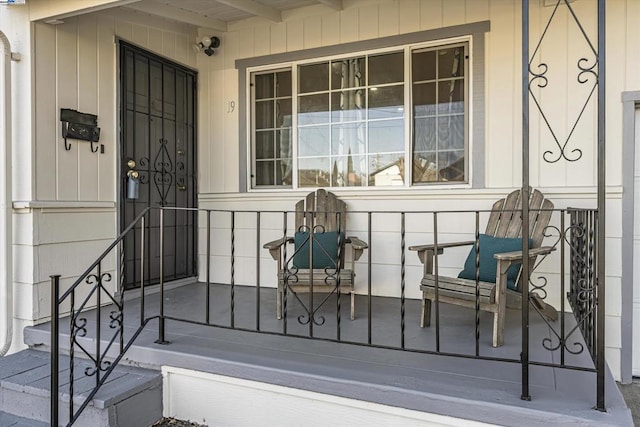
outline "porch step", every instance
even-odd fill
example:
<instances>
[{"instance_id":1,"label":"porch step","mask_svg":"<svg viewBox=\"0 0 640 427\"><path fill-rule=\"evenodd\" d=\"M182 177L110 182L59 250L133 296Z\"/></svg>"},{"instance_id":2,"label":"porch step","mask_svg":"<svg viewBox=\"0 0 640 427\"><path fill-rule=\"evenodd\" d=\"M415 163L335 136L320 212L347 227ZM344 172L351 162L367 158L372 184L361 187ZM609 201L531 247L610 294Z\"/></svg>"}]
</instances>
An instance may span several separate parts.
<instances>
[{"instance_id":1,"label":"porch step","mask_svg":"<svg viewBox=\"0 0 640 427\"><path fill-rule=\"evenodd\" d=\"M4 412L0 412L0 427L44 427L48 426L48 423L33 420L17 416Z\"/></svg>"},{"instance_id":2,"label":"porch step","mask_svg":"<svg viewBox=\"0 0 640 427\"><path fill-rule=\"evenodd\" d=\"M162 416L162 376L159 371L128 366L120 366L116 368L73 426L92 426L90 427L127 426L135 427L151 425ZM50 418L50 353L33 350L24 351L0 358L0 418L0 426L24 425L31 426L47 425ZM74 367L75 374L74 387L74 401L77 407L82 403L95 384L95 377L85 377L84 370L91 365L85 360L76 360ZM59 370L60 395L59 416L61 425L66 425L68 421L69 393L69 356L60 356ZM26 417L31 424L21 423Z\"/></svg>"}]
</instances>

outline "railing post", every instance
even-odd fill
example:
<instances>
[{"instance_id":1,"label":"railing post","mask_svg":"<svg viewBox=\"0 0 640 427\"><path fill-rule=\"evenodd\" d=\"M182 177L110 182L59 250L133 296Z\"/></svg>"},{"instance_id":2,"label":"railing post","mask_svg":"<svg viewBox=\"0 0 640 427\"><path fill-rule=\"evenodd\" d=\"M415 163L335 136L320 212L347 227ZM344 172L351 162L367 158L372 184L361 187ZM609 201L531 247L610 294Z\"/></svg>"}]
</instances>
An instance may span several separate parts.
<instances>
[{"instance_id":1,"label":"railing post","mask_svg":"<svg viewBox=\"0 0 640 427\"><path fill-rule=\"evenodd\" d=\"M529 0L522 0L522 41L521 74L522 107L522 230L529 230L529 174L530 170L529 163L530 140L529 103ZM523 232L522 247L523 254L522 271L521 338L522 342L521 355L521 400L531 401L529 390L529 281L530 274L529 269L529 247L525 232Z\"/></svg>"},{"instance_id":2,"label":"railing post","mask_svg":"<svg viewBox=\"0 0 640 427\"><path fill-rule=\"evenodd\" d=\"M140 277L140 325L143 326L145 321L145 255L145 216L141 216L141 223L140 238L141 242L140 251L140 258L141 256L140 265L141 270ZM124 293L124 287L122 287L121 292Z\"/></svg>"},{"instance_id":3,"label":"railing post","mask_svg":"<svg viewBox=\"0 0 640 427\"><path fill-rule=\"evenodd\" d=\"M598 170L598 209L596 218L597 236L597 273L596 277L597 293L597 329L596 333L597 339L597 409L605 412L605 297L605 242L606 236L605 232L606 188L606 74L605 38L606 32L605 0L598 0L597 10L598 36L598 128L597 148Z\"/></svg>"},{"instance_id":4,"label":"railing post","mask_svg":"<svg viewBox=\"0 0 640 427\"><path fill-rule=\"evenodd\" d=\"M50 358L51 362L50 395L50 422L51 426L58 426L58 419L59 419L58 404L59 372L58 374L59 356L59 283L60 275L51 275L51 334L50 341L51 351Z\"/></svg>"},{"instance_id":5,"label":"railing post","mask_svg":"<svg viewBox=\"0 0 640 427\"><path fill-rule=\"evenodd\" d=\"M164 208L159 208L159 217L160 249L159 247L160 255L160 263L159 267L160 283L160 302L159 325L159 334L158 338L155 342L162 345L169 344L169 342L165 340L165 334L164 299Z\"/></svg>"}]
</instances>

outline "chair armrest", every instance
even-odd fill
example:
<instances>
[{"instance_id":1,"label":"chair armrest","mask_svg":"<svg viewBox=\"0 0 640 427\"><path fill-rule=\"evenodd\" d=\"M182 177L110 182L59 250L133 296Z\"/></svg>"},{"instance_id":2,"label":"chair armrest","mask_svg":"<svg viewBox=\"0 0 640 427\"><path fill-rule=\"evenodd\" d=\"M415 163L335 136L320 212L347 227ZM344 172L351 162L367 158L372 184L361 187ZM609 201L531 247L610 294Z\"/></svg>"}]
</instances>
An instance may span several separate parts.
<instances>
[{"instance_id":1,"label":"chair armrest","mask_svg":"<svg viewBox=\"0 0 640 427\"><path fill-rule=\"evenodd\" d=\"M500 261L515 261L523 259L523 251L513 251L511 252L499 253L494 255L494 258ZM548 254L555 251L555 247L546 246L546 247L533 248L529 250L529 256L530 258Z\"/></svg>"},{"instance_id":2,"label":"chair armrest","mask_svg":"<svg viewBox=\"0 0 640 427\"><path fill-rule=\"evenodd\" d=\"M284 237L264 244L262 248L268 249L270 254L272 258L280 263L280 254L282 246L287 243L293 243L294 239L291 237Z\"/></svg>"},{"instance_id":3,"label":"chair armrest","mask_svg":"<svg viewBox=\"0 0 640 427\"><path fill-rule=\"evenodd\" d=\"M443 249L455 247L466 246L475 244L475 241L465 241L463 242L453 242L438 244L438 250ZM416 251L435 250L435 244L430 244L426 245L410 246L408 249L412 251ZM443 253L440 250L439 253Z\"/></svg>"},{"instance_id":4,"label":"chair armrest","mask_svg":"<svg viewBox=\"0 0 640 427\"><path fill-rule=\"evenodd\" d=\"M294 242L294 239L290 237L285 237L263 244L263 248L271 250L273 249L277 249L286 243L290 243Z\"/></svg>"},{"instance_id":5,"label":"chair armrest","mask_svg":"<svg viewBox=\"0 0 640 427\"><path fill-rule=\"evenodd\" d=\"M365 242L356 237L352 236L348 237L346 237L345 242L347 244L351 244L352 248L356 250L363 250L368 248L368 244Z\"/></svg>"},{"instance_id":6,"label":"chair armrest","mask_svg":"<svg viewBox=\"0 0 640 427\"><path fill-rule=\"evenodd\" d=\"M424 245L410 246L408 249L412 251L417 251L420 261L423 265L423 274L433 274L433 260L435 253L435 249L436 245L432 244ZM438 249L437 254L439 255L443 253L446 248L466 246L475 244L475 241L466 241L462 242L451 242L439 244L437 245Z\"/></svg>"},{"instance_id":7,"label":"chair armrest","mask_svg":"<svg viewBox=\"0 0 640 427\"><path fill-rule=\"evenodd\" d=\"M356 237L350 236L345 239L345 244L350 244L353 249L352 261L358 261L361 256L364 250L368 248L368 244Z\"/></svg>"}]
</instances>

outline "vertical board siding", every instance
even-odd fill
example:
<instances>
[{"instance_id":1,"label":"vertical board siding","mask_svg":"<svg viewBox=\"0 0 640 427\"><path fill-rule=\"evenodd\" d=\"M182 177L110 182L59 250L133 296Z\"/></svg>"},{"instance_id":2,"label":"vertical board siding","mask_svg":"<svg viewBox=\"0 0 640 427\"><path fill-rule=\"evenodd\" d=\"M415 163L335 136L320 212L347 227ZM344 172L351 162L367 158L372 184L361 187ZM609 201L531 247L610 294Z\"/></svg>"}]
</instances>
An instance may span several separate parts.
<instances>
[{"instance_id":1,"label":"vertical board siding","mask_svg":"<svg viewBox=\"0 0 640 427\"><path fill-rule=\"evenodd\" d=\"M78 109L78 81L77 74L79 66L77 45L78 41L77 34L78 27L76 19L71 19L56 27L56 50L57 56L56 60L57 80L56 84L57 96L56 104L52 105L56 114L63 108ZM57 200L78 200L78 166L79 159L78 150L87 149L85 143L69 140L72 146L70 151L65 150L63 139L59 131L56 132L58 141L57 146ZM59 130L59 120L56 126Z\"/></svg>"},{"instance_id":2,"label":"vertical board siding","mask_svg":"<svg viewBox=\"0 0 640 427\"><path fill-rule=\"evenodd\" d=\"M97 83L98 65L98 50L96 45L97 37L97 20L95 16L89 16L78 21L78 110L84 112L98 115L98 87ZM99 191L99 156L91 152L89 144L85 142L74 144L78 155L78 200L97 200Z\"/></svg>"},{"instance_id":3,"label":"vertical board siding","mask_svg":"<svg viewBox=\"0 0 640 427\"><path fill-rule=\"evenodd\" d=\"M117 159L119 139L117 133L117 83L118 79L117 52L114 35L194 68L196 59L190 45L196 34L183 34L138 24L132 24L110 16L90 14L89 15L66 19L64 24L55 26L39 23L34 24L36 60L40 65L35 67L35 131L35 199L40 200L83 201L115 201L117 184ZM59 112L63 107L98 115L98 124L101 130L100 144L105 146L104 154L90 152L89 142L69 140L72 149L66 152L61 134Z\"/></svg>"},{"instance_id":4,"label":"vertical board siding","mask_svg":"<svg viewBox=\"0 0 640 427\"><path fill-rule=\"evenodd\" d=\"M283 22L267 26L261 21L231 22L221 47L210 60L201 64L209 80L221 77L208 71L222 68L235 72L235 60L268 54L281 53L487 20L492 24L485 40L485 161L484 182L488 188L517 187L521 180L521 142L520 2L513 0L395 0L372 2L362 0L350 2L340 11L311 7L298 9L283 15ZM582 108L579 100L588 96L588 87L577 82L577 59L589 56L589 51L580 31L565 8L561 8L547 35L548 42L542 46L533 64L549 63L549 87L541 89L534 86L533 90L543 103L561 144L565 142L569 133L573 132L567 146L568 154L575 148L582 150L582 161L547 163L542 157L546 151L558 152L558 148L546 125L539 119L535 105L531 105L530 177L532 185L545 187L592 186L596 184L595 163L596 148L595 133L595 97L586 109L578 126L572 130L572 124ZM640 6L635 2L628 0L610 8L608 34L609 46L621 46L608 51L609 62L624 64L611 69L609 91L614 95L640 81L639 73L632 71L640 65L630 32L640 36L639 31L630 29L629 18ZM531 51L535 48L538 38L554 8L542 6L542 1L531 1ZM585 0L571 4L593 42L597 32L594 0ZM224 157L218 149L212 168L222 169L237 157L238 147L226 141L218 141L211 135L201 140L203 144L227 146ZM222 176L225 181L231 180L234 184L219 182L220 177L211 175L207 187L214 191L237 192L240 187L238 173ZM230 126L237 122L234 117L216 108L204 112L209 122ZM607 131L608 145L615 153L620 151L621 126L609 126ZM610 156L608 174L612 186L621 184L619 157ZM617 96L610 96L607 101L609 114L620 114L621 106ZM225 90L224 103L234 101L239 106L237 90ZM235 82L224 80L221 84L226 89L231 88ZM235 80L232 73L224 73Z\"/></svg>"},{"instance_id":5,"label":"vertical board siding","mask_svg":"<svg viewBox=\"0 0 640 427\"><path fill-rule=\"evenodd\" d=\"M119 116L117 111L116 100L117 81L109 77L117 74L117 66L113 59L117 52L113 39L115 24L112 19L100 17L98 23L98 66L96 82L98 87L98 113L101 129L100 143L105 146L105 153L98 156L98 192L97 199L102 201L107 200L116 200L117 178L111 176L117 169L116 161L118 152L118 128L117 121Z\"/></svg>"},{"instance_id":6,"label":"vertical board siding","mask_svg":"<svg viewBox=\"0 0 640 427\"><path fill-rule=\"evenodd\" d=\"M35 197L41 200L56 200L57 189L56 184L56 168L57 150L60 144L59 137L60 129L58 113L54 108L48 107L56 104L56 85L51 83L57 79L56 69L50 64L55 64L56 47L55 49L56 31L54 26L39 23L35 24L36 39L34 57L34 68L35 90L38 101L34 105L35 122L39 124L35 128L35 138L37 146L35 153L35 178L36 188Z\"/></svg>"}]
</instances>

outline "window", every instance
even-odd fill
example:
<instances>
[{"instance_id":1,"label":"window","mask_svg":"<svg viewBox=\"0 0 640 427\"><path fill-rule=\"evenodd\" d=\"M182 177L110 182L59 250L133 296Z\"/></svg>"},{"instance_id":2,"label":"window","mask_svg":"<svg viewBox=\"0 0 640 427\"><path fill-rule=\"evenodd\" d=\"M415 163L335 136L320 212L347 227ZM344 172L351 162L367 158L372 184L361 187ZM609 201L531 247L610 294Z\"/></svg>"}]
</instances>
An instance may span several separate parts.
<instances>
[{"instance_id":1,"label":"window","mask_svg":"<svg viewBox=\"0 0 640 427\"><path fill-rule=\"evenodd\" d=\"M285 187L297 188L314 187L374 187L403 186L440 183L464 183L469 181L468 172L468 46L466 42L435 46L408 46L392 50L362 53L319 61L300 61L275 70L250 70L251 98L252 184L254 188Z\"/></svg>"}]
</instances>

